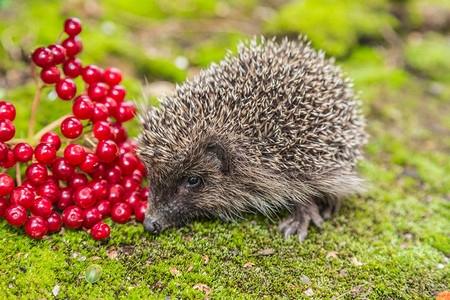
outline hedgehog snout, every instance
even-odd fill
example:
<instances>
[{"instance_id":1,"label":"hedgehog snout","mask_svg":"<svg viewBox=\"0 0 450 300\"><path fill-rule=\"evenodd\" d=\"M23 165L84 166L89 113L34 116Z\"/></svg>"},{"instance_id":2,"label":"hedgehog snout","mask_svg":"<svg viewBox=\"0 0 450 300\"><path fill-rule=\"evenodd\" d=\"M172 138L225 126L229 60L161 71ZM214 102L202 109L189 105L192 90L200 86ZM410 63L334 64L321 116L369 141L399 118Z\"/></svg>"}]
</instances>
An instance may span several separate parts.
<instances>
[{"instance_id":1,"label":"hedgehog snout","mask_svg":"<svg viewBox=\"0 0 450 300\"><path fill-rule=\"evenodd\" d=\"M156 220L149 218L146 217L143 223L144 229L148 232L152 233L153 234L157 234L161 232L161 226Z\"/></svg>"}]
</instances>

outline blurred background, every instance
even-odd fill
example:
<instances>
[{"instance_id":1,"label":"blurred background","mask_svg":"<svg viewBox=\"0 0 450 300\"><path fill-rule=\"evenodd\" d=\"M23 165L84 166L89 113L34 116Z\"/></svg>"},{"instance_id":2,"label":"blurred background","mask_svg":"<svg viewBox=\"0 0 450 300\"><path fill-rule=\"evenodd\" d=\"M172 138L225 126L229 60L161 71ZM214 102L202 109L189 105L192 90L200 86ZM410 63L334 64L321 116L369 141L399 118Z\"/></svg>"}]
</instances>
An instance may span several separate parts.
<instances>
[{"instance_id":1,"label":"blurred background","mask_svg":"<svg viewBox=\"0 0 450 300\"><path fill-rule=\"evenodd\" d=\"M347 74L354 79L356 90L361 92L364 112L368 117L368 128L373 138L368 147L368 155L382 165L392 162L405 165L411 156L408 149L427 154L441 153L435 163L439 165L443 154L449 152L450 146L450 58L450 2L443 0L420 1L416 0L349 0L341 1L319 0L173 0L169 1L159 0L78 0L60 1L38 0L0 0L0 98L14 102L21 116L15 121L18 138L26 135L31 102L35 89L29 66L29 55L33 49L54 43L62 30L65 17L76 16L83 21L82 39L84 48L80 58L84 65L94 63L104 68L114 66L122 70L128 94L127 98L140 102L145 98L156 104L156 97L171 92L176 84L192 77L212 62L217 62L229 51L235 51L238 41L260 35L295 38L300 34L307 35L315 48L322 49L330 56L334 56ZM70 111L70 103L59 101L54 104L55 92L48 87L44 92L38 120L39 128ZM136 135L139 128L130 124L130 135Z\"/></svg>"}]
</instances>

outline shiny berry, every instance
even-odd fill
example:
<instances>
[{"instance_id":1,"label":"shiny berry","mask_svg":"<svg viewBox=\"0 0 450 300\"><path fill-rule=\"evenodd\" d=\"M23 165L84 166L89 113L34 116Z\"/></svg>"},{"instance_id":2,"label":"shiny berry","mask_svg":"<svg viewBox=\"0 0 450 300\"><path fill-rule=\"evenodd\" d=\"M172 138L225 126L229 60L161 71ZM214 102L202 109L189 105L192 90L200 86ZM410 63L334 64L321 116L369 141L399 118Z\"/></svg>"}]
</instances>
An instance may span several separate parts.
<instances>
[{"instance_id":1,"label":"shiny berry","mask_svg":"<svg viewBox=\"0 0 450 300\"><path fill-rule=\"evenodd\" d=\"M58 209L63 210L72 205L73 205L73 189L69 187L64 187L59 190L58 199L57 203L56 201L56 207L57 205Z\"/></svg>"},{"instance_id":2,"label":"shiny berry","mask_svg":"<svg viewBox=\"0 0 450 300\"><path fill-rule=\"evenodd\" d=\"M37 240L40 239L47 233L48 229L48 225L46 220L40 216L31 216L26 222L24 226L26 233L32 238Z\"/></svg>"},{"instance_id":3,"label":"shiny berry","mask_svg":"<svg viewBox=\"0 0 450 300\"><path fill-rule=\"evenodd\" d=\"M109 163L113 161L118 155L118 148L116 144L113 141L109 140L102 140L104 141L99 141L96 148L96 154L101 162Z\"/></svg>"},{"instance_id":4,"label":"shiny berry","mask_svg":"<svg viewBox=\"0 0 450 300\"><path fill-rule=\"evenodd\" d=\"M124 201L124 197L125 191L123 187L119 184L111 184L109 188L108 199L111 203L122 202Z\"/></svg>"},{"instance_id":5,"label":"shiny berry","mask_svg":"<svg viewBox=\"0 0 450 300\"><path fill-rule=\"evenodd\" d=\"M133 102L129 101L125 101L120 103L117 110L116 119L119 123L123 123L133 119L136 113L136 108Z\"/></svg>"},{"instance_id":6,"label":"shiny berry","mask_svg":"<svg viewBox=\"0 0 450 300\"><path fill-rule=\"evenodd\" d=\"M51 66L41 70L40 76L43 82L47 84L53 84L57 83L60 79L60 75L61 73L58 67L54 66Z\"/></svg>"},{"instance_id":7,"label":"shiny berry","mask_svg":"<svg viewBox=\"0 0 450 300\"><path fill-rule=\"evenodd\" d=\"M13 122L16 116L16 111L14 106L12 103L5 101L0 101L0 118L7 119Z\"/></svg>"},{"instance_id":8,"label":"shiny berry","mask_svg":"<svg viewBox=\"0 0 450 300\"><path fill-rule=\"evenodd\" d=\"M16 161L14 157L13 151L9 150L7 150L7 152L6 159L3 160L1 164L2 167L6 169L13 167L16 163Z\"/></svg>"},{"instance_id":9,"label":"shiny berry","mask_svg":"<svg viewBox=\"0 0 450 300\"><path fill-rule=\"evenodd\" d=\"M138 221L143 222L145 218L145 212L147 208L147 201L141 201L135 206L134 211L134 213Z\"/></svg>"},{"instance_id":10,"label":"shiny berry","mask_svg":"<svg viewBox=\"0 0 450 300\"><path fill-rule=\"evenodd\" d=\"M68 186L75 190L77 188L86 186L88 183L88 179L86 175L82 173L75 173L72 177L68 183Z\"/></svg>"},{"instance_id":11,"label":"shiny berry","mask_svg":"<svg viewBox=\"0 0 450 300\"><path fill-rule=\"evenodd\" d=\"M111 211L111 217L115 222L120 223L125 223L130 219L132 211L129 205L125 203L121 202L119 202L114 205Z\"/></svg>"},{"instance_id":12,"label":"shiny berry","mask_svg":"<svg viewBox=\"0 0 450 300\"><path fill-rule=\"evenodd\" d=\"M32 59L35 64L40 67L45 68L50 66L54 64L54 60L52 52L49 48L44 47L40 47L35 50L32 54Z\"/></svg>"},{"instance_id":13,"label":"shiny berry","mask_svg":"<svg viewBox=\"0 0 450 300\"><path fill-rule=\"evenodd\" d=\"M10 195L14 188L14 184L15 185L13 178L6 174L0 174L0 196L5 196Z\"/></svg>"},{"instance_id":14,"label":"shiny berry","mask_svg":"<svg viewBox=\"0 0 450 300\"><path fill-rule=\"evenodd\" d=\"M60 45L56 44L53 44L48 47L51 51L53 55L53 61L55 65L58 65L62 63L66 60L66 51L64 47Z\"/></svg>"},{"instance_id":15,"label":"shiny berry","mask_svg":"<svg viewBox=\"0 0 450 300\"><path fill-rule=\"evenodd\" d=\"M121 182L122 172L121 168L119 166L115 166L113 167L107 171L106 178L109 183L119 183Z\"/></svg>"},{"instance_id":16,"label":"shiny berry","mask_svg":"<svg viewBox=\"0 0 450 300\"><path fill-rule=\"evenodd\" d=\"M108 90L108 88L106 84L102 82L97 82L90 84L88 88L88 94L90 98L94 101L99 101L106 97Z\"/></svg>"},{"instance_id":17,"label":"shiny berry","mask_svg":"<svg viewBox=\"0 0 450 300\"><path fill-rule=\"evenodd\" d=\"M8 153L8 149L5 144L6 143L4 143L0 141L0 163L1 163L7 159Z\"/></svg>"},{"instance_id":18,"label":"shiny berry","mask_svg":"<svg viewBox=\"0 0 450 300\"><path fill-rule=\"evenodd\" d=\"M122 180L122 185L124 188L126 192L133 192L138 191L140 186L139 182L135 179L131 177L124 177Z\"/></svg>"},{"instance_id":19,"label":"shiny berry","mask_svg":"<svg viewBox=\"0 0 450 300\"><path fill-rule=\"evenodd\" d=\"M89 119L93 122L91 123L95 123L99 121L103 121L107 119L109 115L108 109L106 107L103 103L95 103L94 106L94 112L91 118Z\"/></svg>"},{"instance_id":20,"label":"shiny berry","mask_svg":"<svg viewBox=\"0 0 450 300\"><path fill-rule=\"evenodd\" d=\"M104 219L110 216L111 208L111 204L109 201L105 200L100 200L102 201L98 201L95 206L101 214L102 218L103 219Z\"/></svg>"},{"instance_id":21,"label":"shiny berry","mask_svg":"<svg viewBox=\"0 0 450 300\"><path fill-rule=\"evenodd\" d=\"M94 124L93 129L94 136L99 140L105 140L109 138L111 134L112 131L110 126L108 122L104 121L99 121Z\"/></svg>"},{"instance_id":22,"label":"shiny berry","mask_svg":"<svg viewBox=\"0 0 450 300\"><path fill-rule=\"evenodd\" d=\"M96 224L102 220L102 215L98 210L96 207L88 207L90 208L85 208L83 211L83 217L84 219L82 227L90 228L92 227Z\"/></svg>"},{"instance_id":23,"label":"shiny berry","mask_svg":"<svg viewBox=\"0 0 450 300\"><path fill-rule=\"evenodd\" d=\"M142 201L142 200L139 195L140 194L134 191L135 192L127 192L124 197L124 202L128 204L132 210L133 210L140 201Z\"/></svg>"},{"instance_id":24,"label":"shiny berry","mask_svg":"<svg viewBox=\"0 0 450 300\"><path fill-rule=\"evenodd\" d=\"M72 165L67 163L63 157L59 157L61 158L57 158L55 162L53 163L51 168L52 172L56 179L66 181L71 179L75 171L75 166Z\"/></svg>"},{"instance_id":25,"label":"shiny berry","mask_svg":"<svg viewBox=\"0 0 450 300\"><path fill-rule=\"evenodd\" d=\"M61 145L61 140L58 134L54 132L47 132L41 137L40 142L43 143L47 143L53 145L53 146L57 152L60 149Z\"/></svg>"},{"instance_id":26,"label":"shiny berry","mask_svg":"<svg viewBox=\"0 0 450 300\"><path fill-rule=\"evenodd\" d=\"M37 161L42 164L47 165L52 164L56 159L56 150L53 145L52 145L45 143L40 143L35 147L34 151L34 155Z\"/></svg>"},{"instance_id":27,"label":"shiny berry","mask_svg":"<svg viewBox=\"0 0 450 300\"><path fill-rule=\"evenodd\" d=\"M88 184L89 187L93 190L95 194L97 199L106 199L108 195L108 184L106 180L102 179L92 179Z\"/></svg>"},{"instance_id":28,"label":"shiny berry","mask_svg":"<svg viewBox=\"0 0 450 300\"><path fill-rule=\"evenodd\" d=\"M31 213L34 215L40 216L46 219L47 218L51 215L52 211L52 202L46 197L40 197L34 201L33 205L31 208Z\"/></svg>"},{"instance_id":29,"label":"shiny berry","mask_svg":"<svg viewBox=\"0 0 450 300\"><path fill-rule=\"evenodd\" d=\"M136 168L138 163L138 158L134 155L130 153L126 153L119 156L119 165L125 175L131 175Z\"/></svg>"},{"instance_id":30,"label":"shiny berry","mask_svg":"<svg viewBox=\"0 0 450 300\"><path fill-rule=\"evenodd\" d=\"M62 220L60 214L54 211L52 211L51 215L47 219L48 228L48 232L54 232L59 231L62 225Z\"/></svg>"},{"instance_id":31,"label":"shiny berry","mask_svg":"<svg viewBox=\"0 0 450 300\"><path fill-rule=\"evenodd\" d=\"M99 167L100 162L98 157L94 154L89 153L87 154L86 155L84 161L79 164L78 165L81 171L88 173L93 172Z\"/></svg>"},{"instance_id":32,"label":"shiny berry","mask_svg":"<svg viewBox=\"0 0 450 300\"><path fill-rule=\"evenodd\" d=\"M92 101L88 96L84 95L79 95L75 100L73 104L72 111L75 117L76 117L81 120L83 120L90 119L94 114L94 105Z\"/></svg>"},{"instance_id":33,"label":"shiny berry","mask_svg":"<svg viewBox=\"0 0 450 300\"><path fill-rule=\"evenodd\" d=\"M104 81L110 86L112 86L116 85L120 83L122 79L122 75L120 70L118 68L110 67L112 68L107 68L104 73Z\"/></svg>"},{"instance_id":34,"label":"shiny berry","mask_svg":"<svg viewBox=\"0 0 450 300\"><path fill-rule=\"evenodd\" d=\"M149 187L144 187L138 192L140 192L140 196L143 200L147 201L150 193L150 191Z\"/></svg>"},{"instance_id":35,"label":"shiny berry","mask_svg":"<svg viewBox=\"0 0 450 300\"><path fill-rule=\"evenodd\" d=\"M83 223L83 211L80 207L74 206L70 206L63 211L62 218L63 223L69 228L73 228L72 229L80 227Z\"/></svg>"},{"instance_id":36,"label":"shiny berry","mask_svg":"<svg viewBox=\"0 0 450 300\"><path fill-rule=\"evenodd\" d=\"M76 58L70 58L63 63L63 71L66 76L71 78L75 78L79 76L81 74L82 68L82 63L80 59Z\"/></svg>"},{"instance_id":37,"label":"shiny berry","mask_svg":"<svg viewBox=\"0 0 450 300\"><path fill-rule=\"evenodd\" d=\"M43 164L39 163L33 163L28 166L25 172L26 177L31 183L32 184L36 186L40 185L46 182L48 178L48 173L47 169Z\"/></svg>"},{"instance_id":38,"label":"shiny berry","mask_svg":"<svg viewBox=\"0 0 450 300\"><path fill-rule=\"evenodd\" d=\"M86 208L90 207L94 205L96 201L96 197L94 192L91 188L84 186L86 187L81 187L75 190L74 194L73 195L73 200L76 205L82 208Z\"/></svg>"},{"instance_id":39,"label":"shiny berry","mask_svg":"<svg viewBox=\"0 0 450 300\"><path fill-rule=\"evenodd\" d=\"M33 205L35 197L33 192L29 189L25 187L21 186L14 188L11 193L10 198L11 204L18 204L20 205L26 209L30 209Z\"/></svg>"},{"instance_id":40,"label":"shiny berry","mask_svg":"<svg viewBox=\"0 0 450 300\"><path fill-rule=\"evenodd\" d=\"M10 224L14 226L19 226L23 225L26 221L28 216L27 217L27 212L25 208L20 205L16 204L11 204L6 210L4 216L6 221Z\"/></svg>"},{"instance_id":41,"label":"shiny berry","mask_svg":"<svg viewBox=\"0 0 450 300\"><path fill-rule=\"evenodd\" d=\"M77 36L73 36L75 37L70 37L66 39L62 42L62 46L66 49L66 52L67 56L72 57L76 56L78 54L82 51L83 47L81 39Z\"/></svg>"},{"instance_id":42,"label":"shiny berry","mask_svg":"<svg viewBox=\"0 0 450 300\"><path fill-rule=\"evenodd\" d=\"M56 85L55 90L59 98L63 100L70 100L76 95L77 89L75 82L70 78L64 78L59 81Z\"/></svg>"},{"instance_id":43,"label":"shiny berry","mask_svg":"<svg viewBox=\"0 0 450 300\"><path fill-rule=\"evenodd\" d=\"M126 95L126 88L121 85L115 85L109 88L108 95L109 96L113 98L118 102L122 102L124 99Z\"/></svg>"},{"instance_id":44,"label":"shiny berry","mask_svg":"<svg viewBox=\"0 0 450 300\"><path fill-rule=\"evenodd\" d=\"M107 164L103 163L99 163L98 168L92 172L87 173L91 176L92 179L102 179L106 177L106 174Z\"/></svg>"},{"instance_id":45,"label":"shiny berry","mask_svg":"<svg viewBox=\"0 0 450 300\"><path fill-rule=\"evenodd\" d=\"M8 199L4 197L1 197L0 195L0 218L4 216L6 210L10 205L10 203Z\"/></svg>"},{"instance_id":46,"label":"shiny berry","mask_svg":"<svg viewBox=\"0 0 450 300\"><path fill-rule=\"evenodd\" d=\"M81 20L75 17L71 17L71 18L66 19L64 25L64 32L65 32L70 36L74 36L78 35L81 31L82 29Z\"/></svg>"},{"instance_id":47,"label":"shiny berry","mask_svg":"<svg viewBox=\"0 0 450 300\"><path fill-rule=\"evenodd\" d=\"M80 136L83 130L83 125L80 120L74 117L67 117L61 124L61 133L66 137L72 139L74 139Z\"/></svg>"},{"instance_id":48,"label":"shiny berry","mask_svg":"<svg viewBox=\"0 0 450 300\"><path fill-rule=\"evenodd\" d=\"M109 116L113 116L115 117L117 113L117 109L118 105L116 100L111 97L107 96L107 98L106 96L102 102L104 104L108 111Z\"/></svg>"},{"instance_id":49,"label":"shiny berry","mask_svg":"<svg viewBox=\"0 0 450 300\"><path fill-rule=\"evenodd\" d=\"M59 188L57 184L56 184L52 181L48 180L47 182L39 186L36 191L37 195L42 197L46 197L53 203L57 202L59 198Z\"/></svg>"},{"instance_id":50,"label":"shiny berry","mask_svg":"<svg viewBox=\"0 0 450 300\"><path fill-rule=\"evenodd\" d=\"M72 165L77 165L84 161L86 154L84 149L81 145L77 144L70 144L65 148L64 153L64 158L67 162L68 163Z\"/></svg>"},{"instance_id":51,"label":"shiny berry","mask_svg":"<svg viewBox=\"0 0 450 300\"><path fill-rule=\"evenodd\" d=\"M13 123L8 119L0 119L0 141L6 142L10 140L14 137L15 133L15 127Z\"/></svg>"},{"instance_id":52,"label":"shiny berry","mask_svg":"<svg viewBox=\"0 0 450 300\"><path fill-rule=\"evenodd\" d=\"M91 230L91 234L94 239L97 240L101 240L107 238L110 234L110 228L106 223L102 222L99 222L93 226Z\"/></svg>"},{"instance_id":53,"label":"shiny berry","mask_svg":"<svg viewBox=\"0 0 450 300\"><path fill-rule=\"evenodd\" d=\"M82 71L82 77L84 82L88 84L90 84L98 82L102 80L103 76L103 70L99 67L95 65L87 65Z\"/></svg>"},{"instance_id":54,"label":"shiny berry","mask_svg":"<svg viewBox=\"0 0 450 300\"><path fill-rule=\"evenodd\" d=\"M30 161L33 156L33 147L26 143L20 143L15 146L13 152L15 160L21 162L26 162Z\"/></svg>"}]
</instances>

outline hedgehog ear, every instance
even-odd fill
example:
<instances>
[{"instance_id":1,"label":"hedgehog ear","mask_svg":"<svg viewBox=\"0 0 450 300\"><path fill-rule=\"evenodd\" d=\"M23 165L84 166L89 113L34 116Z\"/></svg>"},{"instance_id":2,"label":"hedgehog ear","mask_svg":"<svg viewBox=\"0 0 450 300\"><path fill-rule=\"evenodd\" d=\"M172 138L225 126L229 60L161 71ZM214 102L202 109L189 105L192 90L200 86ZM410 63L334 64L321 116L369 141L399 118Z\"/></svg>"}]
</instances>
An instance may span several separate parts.
<instances>
[{"instance_id":1,"label":"hedgehog ear","mask_svg":"<svg viewBox=\"0 0 450 300\"><path fill-rule=\"evenodd\" d=\"M222 145L216 142L210 142L207 146L206 148L206 152L209 153L213 155L220 160L221 164L221 169L224 174L226 174L230 172L230 166L229 164L227 151L225 149Z\"/></svg>"}]
</instances>

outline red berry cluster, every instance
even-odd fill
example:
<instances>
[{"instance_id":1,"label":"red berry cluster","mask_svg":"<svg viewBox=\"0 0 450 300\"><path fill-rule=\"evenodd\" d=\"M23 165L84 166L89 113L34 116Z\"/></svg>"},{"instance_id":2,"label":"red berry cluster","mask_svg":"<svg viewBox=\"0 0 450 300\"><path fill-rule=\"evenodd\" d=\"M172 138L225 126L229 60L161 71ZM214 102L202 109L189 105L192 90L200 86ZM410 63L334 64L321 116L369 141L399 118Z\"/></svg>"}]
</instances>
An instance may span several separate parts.
<instances>
[{"instance_id":1,"label":"red berry cluster","mask_svg":"<svg viewBox=\"0 0 450 300\"><path fill-rule=\"evenodd\" d=\"M45 85L54 85L58 98L68 101L73 99L72 111L73 115L64 119L60 124L63 140L57 133L50 131L44 134L36 141L36 136L32 136L26 143L13 140L15 133L14 121L16 114L14 105L5 101L0 101L0 165L3 169L0 175L0 217L4 217L9 224L16 226L24 225L26 233L34 239L39 239L49 232L59 231L63 223L67 228L89 227L93 239L104 239L110 235L110 227L101 221L110 216L117 224L129 221L133 212L139 221L143 221L149 191L148 187L142 187L145 170L142 164L135 154L136 141L128 138L127 130L122 124L132 119L137 111L132 101L125 101L126 89L120 84L122 79L121 71L116 68L102 69L95 65L83 66L81 60L75 57L82 51L82 42L78 35L82 29L80 19L70 18L65 21L64 31L68 36L62 43L36 49L32 55L32 63L42 68L40 76ZM76 99L77 89L74 78L81 76L87 87ZM16 182L6 173L7 169L17 165ZM20 172L20 163L26 163L25 179L23 183ZM66 77L61 79L60 65Z\"/></svg>"}]
</instances>

